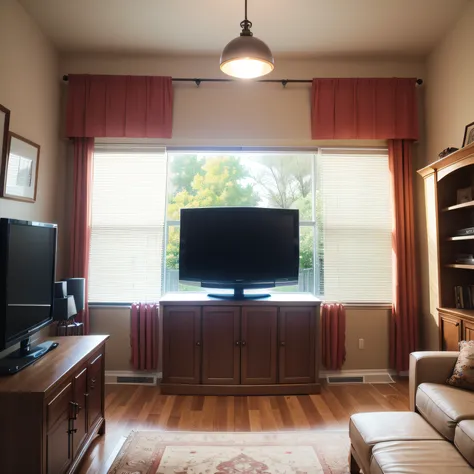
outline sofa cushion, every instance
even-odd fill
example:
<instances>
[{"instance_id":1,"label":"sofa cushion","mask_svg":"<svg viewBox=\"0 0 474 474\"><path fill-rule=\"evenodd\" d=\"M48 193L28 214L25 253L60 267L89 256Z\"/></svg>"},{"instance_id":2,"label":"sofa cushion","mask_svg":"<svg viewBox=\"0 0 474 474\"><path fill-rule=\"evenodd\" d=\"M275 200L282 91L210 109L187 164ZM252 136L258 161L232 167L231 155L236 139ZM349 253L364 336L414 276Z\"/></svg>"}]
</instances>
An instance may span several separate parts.
<instances>
[{"instance_id":1,"label":"sofa cushion","mask_svg":"<svg viewBox=\"0 0 474 474\"><path fill-rule=\"evenodd\" d=\"M460 352L451 376L447 381L448 384L454 386L474 391L474 341L461 341L459 344Z\"/></svg>"},{"instance_id":2,"label":"sofa cushion","mask_svg":"<svg viewBox=\"0 0 474 474\"><path fill-rule=\"evenodd\" d=\"M377 443L389 441L402 440L408 441L412 440L443 440L442 436L425 421L419 414L412 412L379 412L375 413L363 413L352 415L350 419L349 428L349 433L352 447L356 452L360 461L368 468L370 461L373 446Z\"/></svg>"},{"instance_id":3,"label":"sofa cushion","mask_svg":"<svg viewBox=\"0 0 474 474\"><path fill-rule=\"evenodd\" d=\"M454 441L455 445L467 461L474 467L474 420L464 420L459 423L456 427Z\"/></svg>"},{"instance_id":4,"label":"sofa cushion","mask_svg":"<svg viewBox=\"0 0 474 474\"><path fill-rule=\"evenodd\" d=\"M418 441L414 442L404 441L395 441L378 444L374 446L370 469L370 474L473 474L470 466L452 444L446 441Z\"/></svg>"},{"instance_id":5,"label":"sofa cushion","mask_svg":"<svg viewBox=\"0 0 474 474\"><path fill-rule=\"evenodd\" d=\"M463 420L470 419L474 419L474 392L468 391L442 384L423 383L418 388L416 395L416 407L420 414L440 433L450 441L454 441L455 430L457 423Z\"/></svg>"}]
</instances>

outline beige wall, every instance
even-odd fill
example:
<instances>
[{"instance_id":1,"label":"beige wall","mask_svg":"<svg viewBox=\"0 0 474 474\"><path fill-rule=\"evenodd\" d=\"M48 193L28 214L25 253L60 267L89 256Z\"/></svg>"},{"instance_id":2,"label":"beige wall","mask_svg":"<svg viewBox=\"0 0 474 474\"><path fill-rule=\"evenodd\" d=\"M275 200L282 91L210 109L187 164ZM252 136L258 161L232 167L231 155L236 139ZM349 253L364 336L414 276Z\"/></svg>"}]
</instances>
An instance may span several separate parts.
<instances>
[{"instance_id":1,"label":"beige wall","mask_svg":"<svg viewBox=\"0 0 474 474\"><path fill-rule=\"evenodd\" d=\"M49 42L19 4L14 0L1 0L0 5L0 103L11 110L10 130L38 143L41 147L37 196L36 203L25 203L0 198L0 217L10 217L31 220L62 223L64 215L62 204L64 193L63 165L60 154L59 127L59 113L60 91L58 56ZM64 259L62 252L64 246L60 245L58 253L59 260L58 276L63 276Z\"/></svg>"},{"instance_id":2,"label":"beige wall","mask_svg":"<svg viewBox=\"0 0 474 474\"><path fill-rule=\"evenodd\" d=\"M474 96L471 91L474 80L474 68L471 60L474 41L474 3L470 2L457 23L438 45L429 57L427 63L427 73L425 89L426 117L426 152L417 163L418 169L436 160L439 152L450 146L461 148L463 139L465 126L474 121ZM428 251L426 233L419 244L423 282L423 347L431 351L439 348L436 307L438 303L436 242L432 242ZM423 193L423 179L419 176L416 181L417 189L417 208L420 219L426 220L422 212L425 208ZM426 203L428 210L432 212L435 208L435 203ZM434 222L432 216L429 220L430 226ZM431 280L427 280L431 271Z\"/></svg>"},{"instance_id":3,"label":"beige wall","mask_svg":"<svg viewBox=\"0 0 474 474\"><path fill-rule=\"evenodd\" d=\"M174 110L173 139L160 141L168 145L235 146L316 146L324 143L311 141L310 126L310 88L309 84L289 85L284 90L280 84L260 84L250 83L226 84L204 83L198 88L193 84L174 83ZM62 56L60 66L61 74L75 73L153 75L170 75L174 77L222 77L218 67L218 58L200 57L179 58L99 56L95 55ZM347 77L424 77L425 69L423 62L415 60L372 60L368 59L334 60L323 59L303 60L277 59L275 72L269 77L278 78ZM351 310L347 312L347 360L344 370L388 368L388 311L377 309ZM130 318L128 310L114 309L92 309L91 314L93 332L112 334L108 344L107 370L130 370L129 332ZM365 339L365 350L358 350L359 338ZM338 142L338 144L361 146L361 142ZM384 142L366 141L367 145L383 145Z\"/></svg>"}]
</instances>

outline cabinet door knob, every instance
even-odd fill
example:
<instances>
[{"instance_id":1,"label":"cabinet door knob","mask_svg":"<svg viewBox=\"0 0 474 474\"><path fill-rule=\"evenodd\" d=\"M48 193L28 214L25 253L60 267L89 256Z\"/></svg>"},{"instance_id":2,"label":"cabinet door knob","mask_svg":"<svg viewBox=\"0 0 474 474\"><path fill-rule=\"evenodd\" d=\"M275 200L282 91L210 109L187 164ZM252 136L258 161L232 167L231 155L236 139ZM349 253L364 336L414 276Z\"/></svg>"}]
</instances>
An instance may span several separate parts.
<instances>
[{"instance_id":1,"label":"cabinet door knob","mask_svg":"<svg viewBox=\"0 0 474 474\"><path fill-rule=\"evenodd\" d=\"M241 342L242 346L246 346L246 341L243 341Z\"/></svg>"},{"instance_id":2,"label":"cabinet door knob","mask_svg":"<svg viewBox=\"0 0 474 474\"><path fill-rule=\"evenodd\" d=\"M69 431L68 429L68 434L72 434L77 432L77 429L70 429Z\"/></svg>"},{"instance_id":3,"label":"cabinet door knob","mask_svg":"<svg viewBox=\"0 0 474 474\"><path fill-rule=\"evenodd\" d=\"M455 327L458 327L459 326L459 322L456 322L455 325Z\"/></svg>"},{"instance_id":4,"label":"cabinet door knob","mask_svg":"<svg viewBox=\"0 0 474 474\"><path fill-rule=\"evenodd\" d=\"M196 344L196 346L201 346L201 342L199 341L197 341Z\"/></svg>"},{"instance_id":5,"label":"cabinet door knob","mask_svg":"<svg viewBox=\"0 0 474 474\"><path fill-rule=\"evenodd\" d=\"M240 344L240 341L236 341L235 344L237 346L241 345Z\"/></svg>"},{"instance_id":6,"label":"cabinet door knob","mask_svg":"<svg viewBox=\"0 0 474 474\"><path fill-rule=\"evenodd\" d=\"M285 342L283 341L281 341L280 344L281 346L285 346Z\"/></svg>"}]
</instances>

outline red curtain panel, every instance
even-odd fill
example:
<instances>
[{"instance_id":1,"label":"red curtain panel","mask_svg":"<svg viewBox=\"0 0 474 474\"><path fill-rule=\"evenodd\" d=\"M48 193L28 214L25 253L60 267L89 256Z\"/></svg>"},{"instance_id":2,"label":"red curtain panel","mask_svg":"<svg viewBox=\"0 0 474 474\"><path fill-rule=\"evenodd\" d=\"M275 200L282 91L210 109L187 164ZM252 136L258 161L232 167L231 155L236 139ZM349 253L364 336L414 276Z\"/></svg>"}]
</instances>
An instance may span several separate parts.
<instances>
[{"instance_id":1,"label":"red curtain panel","mask_svg":"<svg viewBox=\"0 0 474 474\"><path fill-rule=\"evenodd\" d=\"M71 74L69 78L66 123L66 133L68 137L119 137L142 138L172 138L172 116L173 96L172 81L171 77L149 76L78 75Z\"/></svg>"},{"instance_id":2,"label":"red curtain panel","mask_svg":"<svg viewBox=\"0 0 474 474\"><path fill-rule=\"evenodd\" d=\"M158 320L159 308L157 303L134 303L131 309L131 335L132 365L135 370L156 370L158 363Z\"/></svg>"},{"instance_id":3,"label":"red curtain panel","mask_svg":"<svg viewBox=\"0 0 474 474\"><path fill-rule=\"evenodd\" d=\"M391 180L392 207L393 217L392 243L393 293L390 339L390 364L399 372L409 370L409 354L419 349L419 305L415 255L415 241L413 191L412 158L412 142L408 140L389 140L389 164Z\"/></svg>"},{"instance_id":4,"label":"red curtain panel","mask_svg":"<svg viewBox=\"0 0 474 474\"><path fill-rule=\"evenodd\" d=\"M321 305L322 363L327 370L340 370L346 359L345 334L346 330L346 315L344 306L341 304L333 304L325 303Z\"/></svg>"},{"instance_id":5,"label":"red curtain panel","mask_svg":"<svg viewBox=\"0 0 474 474\"><path fill-rule=\"evenodd\" d=\"M94 138L74 138L74 173L73 204L71 216L70 264L69 265L69 277L86 278L85 297L85 309L78 314L76 321L82 322L84 326L84 334L89 334L88 285L89 252L90 244L91 208L91 195L92 185Z\"/></svg>"},{"instance_id":6,"label":"red curtain panel","mask_svg":"<svg viewBox=\"0 0 474 474\"><path fill-rule=\"evenodd\" d=\"M311 101L311 113L312 139L417 139L419 135L416 90L416 78L337 78L335 79L313 79Z\"/></svg>"}]
</instances>

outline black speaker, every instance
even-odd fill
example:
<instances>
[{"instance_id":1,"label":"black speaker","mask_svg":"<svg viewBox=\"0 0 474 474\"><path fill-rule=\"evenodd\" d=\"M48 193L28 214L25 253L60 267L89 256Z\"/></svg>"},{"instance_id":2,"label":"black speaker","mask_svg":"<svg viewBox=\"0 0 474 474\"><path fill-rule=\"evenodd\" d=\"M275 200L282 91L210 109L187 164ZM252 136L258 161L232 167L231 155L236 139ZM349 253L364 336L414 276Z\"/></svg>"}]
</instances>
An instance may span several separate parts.
<instances>
[{"instance_id":1,"label":"black speaker","mask_svg":"<svg viewBox=\"0 0 474 474\"><path fill-rule=\"evenodd\" d=\"M66 298L67 296L67 283L64 281L58 281L60 282L55 282L55 287L54 285L55 291L55 298Z\"/></svg>"},{"instance_id":2,"label":"black speaker","mask_svg":"<svg viewBox=\"0 0 474 474\"><path fill-rule=\"evenodd\" d=\"M67 283L67 295L73 295L75 300L75 305L78 312L85 309L85 278L68 278L63 280Z\"/></svg>"},{"instance_id":3,"label":"black speaker","mask_svg":"<svg viewBox=\"0 0 474 474\"><path fill-rule=\"evenodd\" d=\"M54 302L54 306L53 319L56 321L64 321L68 320L78 314L77 313L75 302L74 296L70 295L64 298L55 298Z\"/></svg>"}]
</instances>

